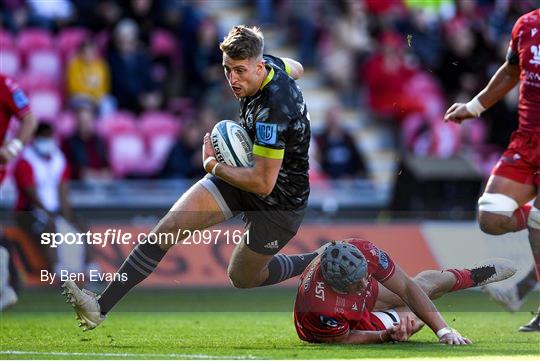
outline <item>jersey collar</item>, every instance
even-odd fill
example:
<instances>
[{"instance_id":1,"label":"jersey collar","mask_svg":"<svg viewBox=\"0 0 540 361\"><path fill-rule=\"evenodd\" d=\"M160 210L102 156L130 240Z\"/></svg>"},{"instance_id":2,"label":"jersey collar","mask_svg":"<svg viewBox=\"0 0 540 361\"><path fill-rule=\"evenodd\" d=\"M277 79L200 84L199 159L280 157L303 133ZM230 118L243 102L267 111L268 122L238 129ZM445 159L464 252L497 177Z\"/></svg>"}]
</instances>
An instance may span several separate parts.
<instances>
[{"instance_id":1,"label":"jersey collar","mask_svg":"<svg viewBox=\"0 0 540 361\"><path fill-rule=\"evenodd\" d=\"M269 67L270 71L269 71L260 88L259 89L261 90L273 79L275 72L273 68L271 67Z\"/></svg>"}]
</instances>

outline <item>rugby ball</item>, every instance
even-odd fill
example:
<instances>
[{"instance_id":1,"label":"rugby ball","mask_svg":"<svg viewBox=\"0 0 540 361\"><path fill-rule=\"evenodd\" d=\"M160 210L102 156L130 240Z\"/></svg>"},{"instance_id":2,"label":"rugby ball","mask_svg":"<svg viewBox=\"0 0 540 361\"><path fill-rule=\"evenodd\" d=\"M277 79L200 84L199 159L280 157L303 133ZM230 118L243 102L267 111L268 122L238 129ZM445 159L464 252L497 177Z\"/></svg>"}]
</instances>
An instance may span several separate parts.
<instances>
[{"instance_id":1,"label":"rugby ball","mask_svg":"<svg viewBox=\"0 0 540 361\"><path fill-rule=\"evenodd\" d=\"M223 120L215 125L211 133L211 141L214 149L216 160L221 163L236 167L251 167L253 164L253 152L252 154L253 144L248 134L244 128L240 126L237 122L229 120Z\"/></svg>"}]
</instances>

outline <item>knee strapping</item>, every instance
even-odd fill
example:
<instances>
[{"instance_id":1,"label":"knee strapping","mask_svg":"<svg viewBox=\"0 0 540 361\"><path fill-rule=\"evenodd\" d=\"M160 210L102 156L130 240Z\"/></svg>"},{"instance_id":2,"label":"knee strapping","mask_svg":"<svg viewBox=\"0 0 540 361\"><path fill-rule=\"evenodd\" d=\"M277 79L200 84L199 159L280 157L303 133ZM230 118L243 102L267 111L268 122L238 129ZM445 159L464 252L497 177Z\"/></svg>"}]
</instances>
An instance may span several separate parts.
<instances>
[{"instance_id":1,"label":"knee strapping","mask_svg":"<svg viewBox=\"0 0 540 361\"><path fill-rule=\"evenodd\" d=\"M503 194L495 193L485 193L478 199L478 210L503 215L508 217L512 217L513 212L519 207L518 203L510 197Z\"/></svg>"},{"instance_id":2,"label":"knee strapping","mask_svg":"<svg viewBox=\"0 0 540 361\"><path fill-rule=\"evenodd\" d=\"M534 206L533 205L528 216L527 223L528 227L540 230L540 210Z\"/></svg>"}]
</instances>

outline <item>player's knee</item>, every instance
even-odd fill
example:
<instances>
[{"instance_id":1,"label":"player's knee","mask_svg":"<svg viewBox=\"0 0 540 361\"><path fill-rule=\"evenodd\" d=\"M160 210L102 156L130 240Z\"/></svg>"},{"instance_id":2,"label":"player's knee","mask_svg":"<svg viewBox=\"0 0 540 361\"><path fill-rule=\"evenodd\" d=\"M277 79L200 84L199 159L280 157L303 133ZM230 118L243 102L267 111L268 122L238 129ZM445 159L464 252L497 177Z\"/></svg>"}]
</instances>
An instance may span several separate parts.
<instances>
[{"instance_id":1,"label":"player's knee","mask_svg":"<svg viewBox=\"0 0 540 361\"><path fill-rule=\"evenodd\" d=\"M255 283L253 279L246 277L246 275L238 270L232 267L228 267L228 276L231 283L235 288L243 289L256 287L260 285Z\"/></svg>"},{"instance_id":2,"label":"player's knee","mask_svg":"<svg viewBox=\"0 0 540 361\"><path fill-rule=\"evenodd\" d=\"M480 229L486 233L496 235L505 233L509 231L506 226L509 222L514 212L519 206L515 200L510 197L503 194L495 193L485 193L478 199L478 206L479 214L478 218Z\"/></svg>"}]
</instances>

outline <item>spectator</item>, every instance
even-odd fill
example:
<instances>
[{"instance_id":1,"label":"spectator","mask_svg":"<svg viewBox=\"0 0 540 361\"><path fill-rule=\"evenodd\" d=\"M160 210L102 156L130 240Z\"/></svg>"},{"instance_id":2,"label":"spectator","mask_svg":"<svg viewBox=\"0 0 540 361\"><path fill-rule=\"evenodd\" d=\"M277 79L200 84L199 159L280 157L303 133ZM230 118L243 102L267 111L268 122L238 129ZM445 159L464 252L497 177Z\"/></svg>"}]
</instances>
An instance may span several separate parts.
<instances>
[{"instance_id":1,"label":"spectator","mask_svg":"<svg viewBox=\"0 0 540 361\"><path fill-rule=\"evenodd\" d=\"M18 192L18 198L15 206L17 223L22 230L29 235L32 240L40 244L42 232L65 232L67 227L74 231L74 218L68 196L68 189L69 169L64 155L57 145L54 139L54 130L49 124L41 123L36 130L35 138L32 144L24 150L15 167L15 180ZM57 249L47 246L41 246L45 248L45 254L51 269L58 274L62 269L71 272L81 272L87 267L85 249L75 248L78 252L71 248L67 253L63 247Z\"/></svg>"},{"instance_id":2,"label":"spectator","mask_svg":"<svg viewBox=\"0 0 540 361\"><path fill-rule=\"evenodd\" d=\"M150 59L147 53L139 46L138 31L136 23L129 19L123 19L116 27L114 31L114 44L109 53L108 60L110 68L112 84L112 92L118 102L119 108L139 112L145 110L152 110L158 108L161 104L161 95L151 77L151 72Z\"/></svg>"},{"instance_id":3,"label":"spectator","mask_svg":"<svg viewBox=\"0 0 540 361\"><path fill-rule=\"evenodd\" d=\"M326 122L324 130L316 139L319 154L318 157L323 171L330 177L334 179L339 179L357 177L366 177L366 169L364 161L356 146L354 139L342 125L341 120L342 115L340 106L335 105L327 110L325 122Z\"/></svg>"},{"instance_id":4,"label":"spectator","mask_svg":"<svg viewBox=\"0 0 540 361\"><path fill-rule=\"evenodd\" d=\"M180 133L176 142L169 153L161 174L161 178L180 179L192 179L202 177L205 173L201 163L200 140L204 136L204 132L201 128L198 123L192 121L186 125L185 129Z\"/></svg>"},{"instance_id":5,"label":"spectator","mask_svg":"<svg viewBox=\"0 0 540 361\"><path fill-rule=\"evenodd\" d=\"M72 179L79 180L112 178L108 162L107 152L105 142L95 133L96 112L96 108L94 104L88 101L80 101L75 107L75 114L77 125L76 133L64 141L63 149L68 158L68 162L72 173Z\"/></svg>"},{"instance_id":6,"label":"spectator","mask_svg":"<svg viewBox=\"0 0 540 361\"><path fill-rule=\"evenodd\" d=\"M371 57L363 66L363 78L365 79L369 96L368 104L372 110L381 118L395 120L401 120L405 115L423 110L422 102L418 95L407 92L407 88L412 78L418 74L418 70L409 60L406 55L404 40L402 36L392 32L387 32L382 35L380 39L380 50Z\"/></svg>"},{"instance_id":7,"label":"spectator","mask_svg":"<svg viewBox=\"0 0 540 361\"><path fill-rule=\"evenodd\" d=\"M100 115L103 116L114 111L114 102L109 95L110 91L110 76L108 64L99 56L97 47L92 40L84 40L81 44L75 57L69 62L66 79L68 95L72 100L76 100L81 97L87 98L99 105L100 111Z\"/></svg>"}]
</instances>

